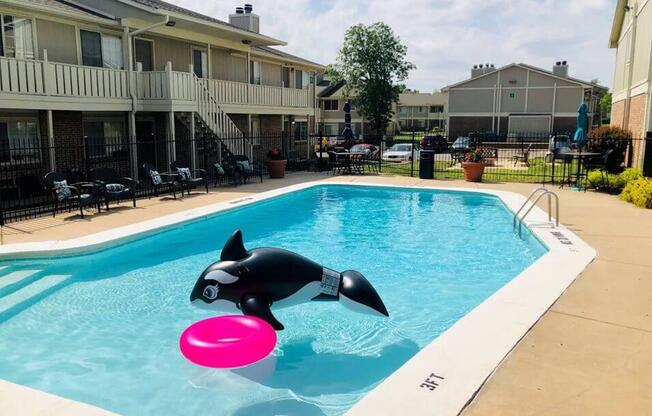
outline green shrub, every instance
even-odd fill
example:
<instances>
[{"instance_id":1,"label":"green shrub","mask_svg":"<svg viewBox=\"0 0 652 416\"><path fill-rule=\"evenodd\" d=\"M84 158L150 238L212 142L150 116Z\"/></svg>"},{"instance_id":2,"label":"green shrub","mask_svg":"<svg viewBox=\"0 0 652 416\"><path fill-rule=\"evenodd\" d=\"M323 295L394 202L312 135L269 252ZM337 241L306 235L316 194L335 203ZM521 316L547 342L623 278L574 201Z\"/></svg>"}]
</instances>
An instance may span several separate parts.
<instances>
[{"instance_id":1,"label":"green shrub","mask_svg":"<svg viewBox=\"0 0 652 416\"><path fill-rule=\"evenodd\" d=\"M620 196L621 199L627 202L630 202L641 208L645 208L652 209L652 180L642 177L640 177L627 185L623 190Z\"/></svg>"},{"instance_id":2,"label":"green shrub","mask_svg":"<svg viewBox=\"0 0 652 416\"><path fill-rule=\"evenodd\" d=\"M628 168L619 174L619 176L623 182L624 181L625 185L638 179L642 177L642 172L640 169L636 168Z\"/></svg>"},{"instance_id":3,"label":"green shrub","mask_svg":"<svg viewBox=\"0 0 652 416\"><path fill-rule=\"evenodd\" d=\"M631 182L636 180L642 176L641 170L636 168L628 168L619 174L603 173L598 170L590 171L588 174L587 179L592 188L599 190L619 191L626 187Z\"/></svg>"},{"instance_id":4,"label":"green shrub","mask_svg":"<svg viewBox=\"0 0 652 416\"><path fill-rule=\"evenodd\" d=\"M621 171L625 160L625 154L632 137L631 132L622 128L609 126L603 126L591 130L588 135L589 139L586 146L589 151L601 153L609 149L613 150L607 161L607 171L611 173L617 173Z\"/></svg>"}]
</instances>

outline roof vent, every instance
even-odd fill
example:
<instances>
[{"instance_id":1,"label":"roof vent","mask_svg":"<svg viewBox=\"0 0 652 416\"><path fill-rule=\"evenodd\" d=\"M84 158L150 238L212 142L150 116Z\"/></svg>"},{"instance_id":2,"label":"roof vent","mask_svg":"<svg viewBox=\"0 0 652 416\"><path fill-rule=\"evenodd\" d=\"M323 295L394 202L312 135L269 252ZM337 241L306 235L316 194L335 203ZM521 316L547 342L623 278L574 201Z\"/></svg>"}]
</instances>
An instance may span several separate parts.
<instances>
[{"instance_id":1,"label":"roof vent","mask_svg":"<svg viewBox=\"0 0 652 416\"><path fill-rule=\"evenodd\" d=\"M253 12L253 8L252 4L244 4L244 12L247 14L249 14Z\"/></svg>"},{"instance_id":2,"label":"roof vent","mask_svg":"<svg viewBox=\"0 0 652 416\"><path fill-rule=\"evenodd\" d=\"M474 64L471 70L471 78L474 78L483 74L484 72L483 65L481 64Z\"/></svg>"},{"instance_id":3,"label":"roof vent","mask_svg":"<svg viewBox=\"0 0 652 416\"><path fill-rule=\"evenodd\" d=\"M567 61L563 60L565 61L557 61L553 67L552 71L554 75L565 78L568 77L568 65Z\"/></svg>"},{"instance_id":4,"label":"roof vent","mask_svg":"<svg viewBox=\"0 0 652 416\"><path fill-rule=\"evenodd\" d=\"M241 7L236 7L235 12L237 14L244 14L244 9Z\"/></svg>"}]
</instances>

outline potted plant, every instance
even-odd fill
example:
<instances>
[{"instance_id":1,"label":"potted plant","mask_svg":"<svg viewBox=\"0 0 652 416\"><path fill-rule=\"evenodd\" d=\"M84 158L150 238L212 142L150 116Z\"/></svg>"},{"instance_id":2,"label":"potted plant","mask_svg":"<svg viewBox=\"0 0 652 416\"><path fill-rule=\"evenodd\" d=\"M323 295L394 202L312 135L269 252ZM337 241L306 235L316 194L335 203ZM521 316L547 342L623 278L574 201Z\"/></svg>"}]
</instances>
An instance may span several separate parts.
<instances>
[{"instance_id":1,"label":"potted plant","mask_svg":"<svg viewBox=\"0 0 652 416\"><path fill-rule=\"evenodd\" d=\"M464 171L464 176L466 181L473 182L481 182L485 167L484 161L484 157L482 153L482 149L478 147L474 148L476 149L471 150L465 154L465 158L462 164Z\"/></svg>"},{"instance_id":2,"label":"potted plant","mask_svg":"<svg viewBox=\"0 0 652 416\"><path fill-rule=\"evenodd\" d=\"M268 153L268 160L267 165L270 178L283 178L285 175L287 160L283 156L281 152L278 148L272 148Z\"/></svg>"}]
</instances>

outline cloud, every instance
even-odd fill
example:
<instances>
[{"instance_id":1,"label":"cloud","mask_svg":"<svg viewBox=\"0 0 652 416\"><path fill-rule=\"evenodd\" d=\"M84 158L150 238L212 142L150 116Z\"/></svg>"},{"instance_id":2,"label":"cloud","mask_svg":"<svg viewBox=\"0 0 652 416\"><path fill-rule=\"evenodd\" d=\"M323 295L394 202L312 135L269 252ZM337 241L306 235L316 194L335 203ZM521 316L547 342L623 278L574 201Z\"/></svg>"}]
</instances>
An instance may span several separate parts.
<instances>
[{"instance_id":1,"label":"cloud","mask_svg":"<svg viewBox=\"0 0 652 416\"><path fill-rule=\"evenodd\" d=\"M279 1L266 0L253 3L255 12L261 16L261 32L289 42L283 50L323 64L333 63L341 44L345 30L353 24L383 21L390 25L408 47L408 58L418 67L410 75L407 85L423 92L435 90L468 77L472 64L491 63L500 66L515 62L522 62L548 69L558 60L568 60L572 76L587 80L598 78L602 85L611 86L613 76L614 50L608 49L607 44L614 8L613 1L605 0L414 0L409 1L385 0L289 0ZM181 6L225 20L236 8L247 1L167 0Z\"/></svg>"}]
</instances>

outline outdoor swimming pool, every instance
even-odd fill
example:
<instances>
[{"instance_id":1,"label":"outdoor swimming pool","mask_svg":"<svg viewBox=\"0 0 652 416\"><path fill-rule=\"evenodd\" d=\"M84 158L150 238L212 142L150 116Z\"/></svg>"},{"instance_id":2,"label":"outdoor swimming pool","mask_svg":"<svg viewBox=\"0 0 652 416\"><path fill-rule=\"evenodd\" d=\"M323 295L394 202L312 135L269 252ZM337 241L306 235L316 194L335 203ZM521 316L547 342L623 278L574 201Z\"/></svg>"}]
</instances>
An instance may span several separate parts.
<instances>
[{"instance_id":1,"label":"outdoor swimming pool","mask_svg":"<svg viewBox=\"0 0 652 416\"><path fill-rule=\"evenodd\" d=\"M498 197L479 193L334 185L317 186L246 206L93 254L47 260L7 261L0 273L0 378L129 415L336 415L342 414L436 337L547 252L545 247L527 231L520 240L512 231L512 216ZM224 241L237 228L242 229L246 247L273 246L292 250L336 270L356 269L363 273L380 294L390 314L389 320L354 313L337 303L310 303L274 312L284 326L273 358L248 369L232 371L207 370L187 363L178 350L178 336L188 324L213 314L190 306L189 294L197 278L207 265L217 260ZM41 282L45 294L23 303L7 303L12 294Z\"/></svg>"}]
</instances>

